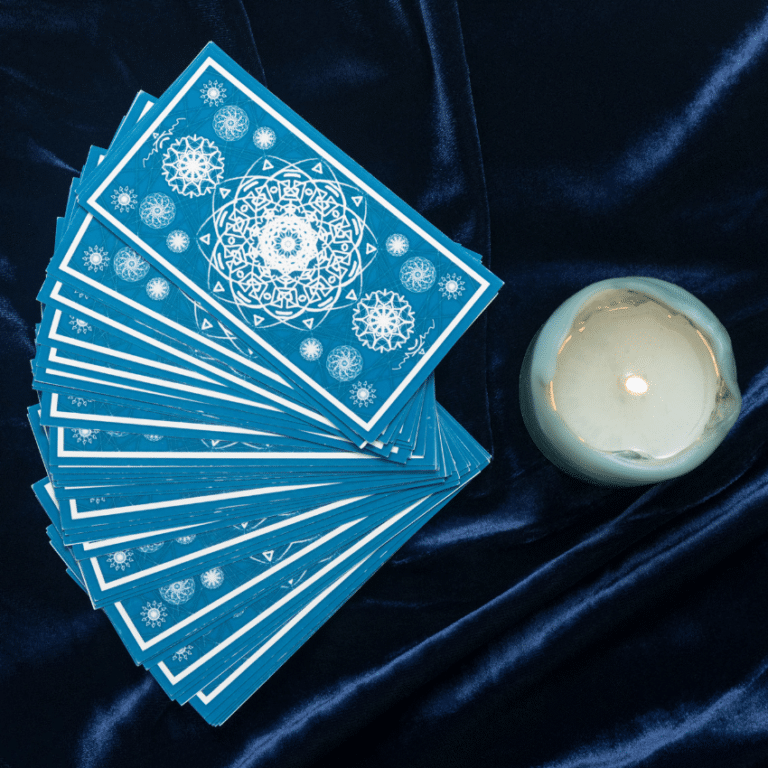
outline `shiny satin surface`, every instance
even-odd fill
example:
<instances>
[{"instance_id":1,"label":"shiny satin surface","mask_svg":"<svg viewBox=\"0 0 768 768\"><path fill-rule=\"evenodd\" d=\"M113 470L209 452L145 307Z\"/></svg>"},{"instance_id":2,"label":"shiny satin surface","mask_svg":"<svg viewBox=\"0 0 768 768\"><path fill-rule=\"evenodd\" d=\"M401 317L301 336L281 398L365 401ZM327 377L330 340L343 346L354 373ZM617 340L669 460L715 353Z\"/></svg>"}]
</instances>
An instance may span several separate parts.
<instances>
[{"instance_id":1,"label":"shiny satin surface","mask_svg":"<svg viewBox=\"0 0 768 768\"><path fill-rule=\"evenodd\" d=\"M734 767L768 765L768 256L768 8L758 2L567 2L327 0L43 3L3 2L0 18L1 115L0 320L3 502L0 523L0 764L4 768L335 766L501 766L505 768ZM44 472L26 421L37 294L53 245L55 217L62 215L69 185L91 144L106 145L138 89L158 95L211 39L374 175L454 239L475 251L508 285L437 370L438 400L495 455L491 467L434 519L221 729L210 728L193 711L170 702L146 672L134 667L104 615L93 611L46 542L44 516L28 487ZM709 306L731 335L743 400L742 415L714 456L688 475L650 487L618 490L588 486L560 472L539 453L522 425L516 382L526 346L537 329L563 300L591 282L632 273L677 283Z\"/></svg>"}]
</instances>

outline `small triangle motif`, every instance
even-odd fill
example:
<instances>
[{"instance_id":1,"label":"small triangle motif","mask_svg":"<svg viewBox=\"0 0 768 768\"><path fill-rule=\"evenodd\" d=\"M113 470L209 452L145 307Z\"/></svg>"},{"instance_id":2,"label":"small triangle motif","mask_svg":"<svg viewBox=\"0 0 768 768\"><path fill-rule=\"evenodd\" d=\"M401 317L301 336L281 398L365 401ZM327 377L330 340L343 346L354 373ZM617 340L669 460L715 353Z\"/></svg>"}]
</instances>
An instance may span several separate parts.
<instances>
[{"instance_id":1,"label":"small triangle motif","mask_svg":"<svg viewBox=\"0 0 768 768\"><path fill-rule=\"evenodd\" d=\"M205 317L201 325L201 330L207 330L213 327L212 323L207 319Z\"/></svg>"},{"instance_id":2,"label":"small triangle motif","mask_svg":"<svg viewBox=\"0 0 768 768\"><path fill-rule=\"evenodd\" d=\"M275 551L271 550L262 553L265 558L269 562L271 562L273 558L274 552Z\"/></svg>"},{"instance_id":3,"label":"small triangle motif","mask_svg":"<svg viewBox=\"0 0 768 768\"><path fill-rule=\"evenodd\" d=\"M230 194L231 190L226 188L222 188L219 190L223 198L226 198Z\"/></svg>"},{"instance_id":4,"label":"small triangle motif","mask_svg":"<svg viewBox=\"0 0 768 768\"><path fill-rule=\"evenodd\" d=\"M303 321L303 324L310 330L312 330L314 323L314 319L312 318L308 318Z\"/></svg>"},{"instance_id":5,"label":"small triangle motif","mask_svg":"<svg viewBox=\"0 0 768 768\"><path fill-rule=\"evenodd\" d=\"M355 196L351 198L355 205L358 206L361 204L362 200L362 196Z\"/></svg>"},{"instance_id":6,"label":"small triangle motif","mask_svg":"<svg viewBox=\"0 0 768 768\"><path fill-rule=\"evenodd\" d=\"M210 234L206 234L200 237L200 241L206 244L206 245L210 245Z\"/></svg>"},{"instance_id":7,"label":"small triangle motif","mask_svg":"<svg viewBox=\"0 0 768 768\"><path fill-rule=\"evenodd\" d=\"M348 294L347 293L346 298L350 300L355 301L359 298L354 290L350 290Z\"/></svg>"},{"instance_id":8,"label":"small triangle motif","mask_svg":"<svg viewBox=\"0 0 768 768\"><path fill-rule=\"evenodd\" d=\"M366 255L376 252L376 247L369 243L366 246Z\"/></svg>"},{"instance_id":9,"label":"small triangle motif","mask_svg":"<svg viewBox=\"0 0 768 768\"><path fill-rule=\"evenodd\" d=\"M218 439L213 440L212 438L211 443L211 447L215 447L221 441Z\"/></svg>"},{"instance_id":10,"label":"small triangle motif","mask_svg":"<svg viewBox=\"0 0 768 768\"><path fill-rule=\"evenodd\" d=\"M254 314L253 319L254 326L259 326L264 320L265 319L261 316L255 315Z\"/></svg>"},{"instance_id":11,"label":"small triangle motif","mask_svg":"<svg viewBox=\"0 0 768 768\"><path fill-rule=\"evenodd\" d=\"M262 167L263 170L268 170L274 168L273 164L269 162L266 158Z\"/></svg>"},{"instance_id":12,"label":"small triangle motif","mask_svg":"<svg viewBox=\"0 0 768 768\"><path fill-rule=\"evenodd\" d=\"M317 173L321 173L323 172L323 168L321 163L319 162L311 169Z\"/></svg>"},{"instance_id":13,"label":"small triangle motif","mask_svg":"<svg viewBox=\"0 0 768 768\"><path fill-rule=\"evenodd\" d=\"M214 287L212 292L219 293L224 292L224 288L219 280Z\"/></svg>"}]
</instances>

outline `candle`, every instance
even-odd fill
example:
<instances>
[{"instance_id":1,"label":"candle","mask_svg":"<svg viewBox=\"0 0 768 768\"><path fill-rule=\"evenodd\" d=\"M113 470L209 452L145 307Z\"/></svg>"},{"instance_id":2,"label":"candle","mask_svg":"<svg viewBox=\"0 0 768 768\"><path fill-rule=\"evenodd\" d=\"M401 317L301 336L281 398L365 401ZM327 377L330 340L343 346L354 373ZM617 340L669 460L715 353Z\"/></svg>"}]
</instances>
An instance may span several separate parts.
<instances>
[{"instance_id":1,"label":"candle","mask_svg":"<svg viewBox=\"0 0 768 768\"><path fill-rule=\"evenodd\" d=\"M561 469L584 480L603 485L630 486L656 482L686 473L706 459L718 446L737 419L742 404L729 335L708 307L682 288L655 278L632 277L606 280L588 286L561 305L536 334L527 351L520 375L520 402L525 425L538 448Z\"/></svg>"}]
</instances>

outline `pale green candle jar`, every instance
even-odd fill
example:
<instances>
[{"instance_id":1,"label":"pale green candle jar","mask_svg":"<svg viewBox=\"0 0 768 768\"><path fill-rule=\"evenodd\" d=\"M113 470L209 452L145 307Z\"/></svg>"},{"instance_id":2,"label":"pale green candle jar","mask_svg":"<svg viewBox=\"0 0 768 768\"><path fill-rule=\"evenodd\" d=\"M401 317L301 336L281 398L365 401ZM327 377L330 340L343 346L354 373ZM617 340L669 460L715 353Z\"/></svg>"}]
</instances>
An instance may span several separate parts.
<instances>
[{"instance_id":1,"label":"pale green candle jar","mask_svg":"<svg viewBox=\"0 0 768 768\"><path fill-rule=\"evenodd\" d=\"M587 482L611 486L633 486L654 483L687 473L708 458L722 441L738 417L742 404L730 337L715 315L692 294L669 282L647 277L612 278L589 285L564 302L538 331L527 348L520 375L520 403L524 422L536 445L548 459L564 471Z\"/></svg>"}]
</instances>

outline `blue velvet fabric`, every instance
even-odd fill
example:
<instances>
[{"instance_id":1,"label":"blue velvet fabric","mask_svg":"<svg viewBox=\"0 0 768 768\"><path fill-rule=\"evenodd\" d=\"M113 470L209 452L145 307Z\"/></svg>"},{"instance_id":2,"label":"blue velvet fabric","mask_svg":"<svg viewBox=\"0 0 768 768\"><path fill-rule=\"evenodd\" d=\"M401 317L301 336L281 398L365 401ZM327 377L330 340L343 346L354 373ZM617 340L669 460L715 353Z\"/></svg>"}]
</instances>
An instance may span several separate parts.
<instances>
[{"instance_id":1,"label":"blue velvet fabric","mask_svg":"<svg viewBox=\"0 0 768 768\"><path fill-rule=\"evenodd\" d=\"M506 768L720 767L768 766L768 258L768 12L764 3L697 0L514 2L507 0L169 0L75 3L14 0L0 10L0 322L3 498L0 519L0 767L165 768L281 766L502 766ZM44 471L25 420L39 288L70 182L91 144L106 145L138 88L158 95L211 38L299 113L450 236L475 251L508 283L500 296L437 370L438 398L494 455L493 465L411 541L225 726L213 730L192 711L170 702L148 674L134 666L105 617L93 611L46 542L44 516L28 488ZM588 486L559 472L540 455L524 430L518 406L518 372L529 338L563 300L592 281L636 273L675 282L707 303L731 334L744 401L741 418L715 455L687 476L652 487L618 490Z\"/></svg>"}]
</instances>

